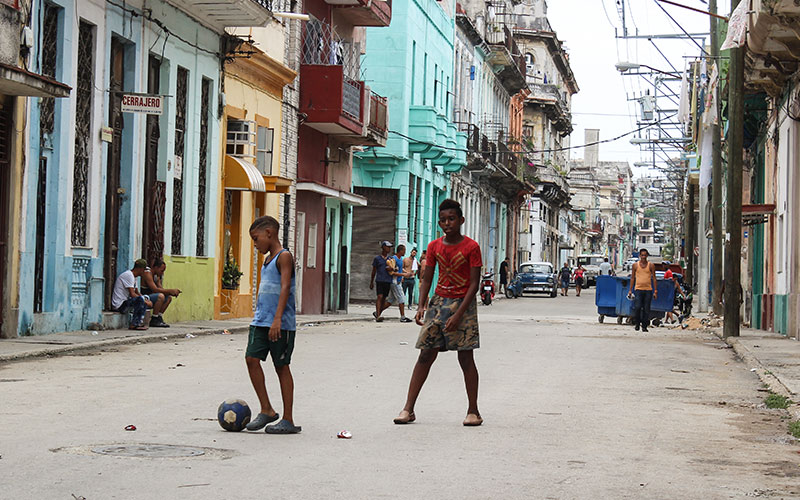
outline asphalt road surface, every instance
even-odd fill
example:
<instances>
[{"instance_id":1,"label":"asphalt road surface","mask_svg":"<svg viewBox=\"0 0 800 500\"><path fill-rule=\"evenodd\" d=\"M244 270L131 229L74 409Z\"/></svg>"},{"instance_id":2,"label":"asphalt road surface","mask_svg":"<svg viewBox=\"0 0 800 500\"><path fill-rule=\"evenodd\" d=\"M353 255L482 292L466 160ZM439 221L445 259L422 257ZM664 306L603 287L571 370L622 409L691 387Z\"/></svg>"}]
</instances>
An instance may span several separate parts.
<instances>
[{"instance_id":1,"label":"asphalt road surface","mask_svg":"<svg viewBox=\"0 0 800 500\"><path fill-rule=\"evenodd\" d=\"M419 327L395 321L322 325L300 330L292 365L296 383L296 423L303 426L302 434L289 436L223 432L214 419L219 402L237 396L258 407L244 366L245 335L208 336L14 363L0 366L0 498L15 499L351 498L454 498L655 499L800 498L800 445L787 435L784 413L760 407L765 395L757 378L716 338L706 333L654 328L647 335L613 323L598 324L592 290L579 297L526 297L479 307L482 346L475 354L481 378L479 403L485 422L481 428L462 427L467 402L455 353L442 353L416 406L417 423L400 427L391 422L401 408L417 351L413 347ZM280 412L276 376L269 369L268 388ZM344 428L354 435L349 441L335 437ZM137 431L123 430L132 423Z\"/></svg>"}]
</instances>

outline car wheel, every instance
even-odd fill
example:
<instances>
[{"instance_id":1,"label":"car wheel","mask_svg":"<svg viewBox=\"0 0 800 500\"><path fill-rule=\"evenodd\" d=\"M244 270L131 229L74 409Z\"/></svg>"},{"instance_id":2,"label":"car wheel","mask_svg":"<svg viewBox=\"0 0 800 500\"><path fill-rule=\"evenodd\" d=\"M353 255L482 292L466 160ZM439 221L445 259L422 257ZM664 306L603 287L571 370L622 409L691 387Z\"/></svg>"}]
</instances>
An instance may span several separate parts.
<instances>
[{"instance_id":1,"label":"car wheel","mask_svg":"<svg viewBox=\"0 0 800 500\"><path fill-rule=\"evenodd\" d=\"M515 298L515 294L513 290L507 287L506 286L505 292L505 296L510 299L513 298Z\"/></svg>"},{"instance_id":2,"label":"car wheel","mask_svg":"<svg viewBox=\"0 0 800 500\"><path fill-rule=\"evenodd\" d=\"M620 325L621 325L623 321L623 317L622 316L618 316L617 319L617 324Z\"/></svg>"},{"instance_id":3,"label":"car wheel","mask_svg":"<svg viewBox=\"0 0 800 500\"><path fill-rule=\"evenodd\" d=\"M555 298L557 295L557 290L552 290L550 294L550 298Z\"/></svg>"}]
</instances>

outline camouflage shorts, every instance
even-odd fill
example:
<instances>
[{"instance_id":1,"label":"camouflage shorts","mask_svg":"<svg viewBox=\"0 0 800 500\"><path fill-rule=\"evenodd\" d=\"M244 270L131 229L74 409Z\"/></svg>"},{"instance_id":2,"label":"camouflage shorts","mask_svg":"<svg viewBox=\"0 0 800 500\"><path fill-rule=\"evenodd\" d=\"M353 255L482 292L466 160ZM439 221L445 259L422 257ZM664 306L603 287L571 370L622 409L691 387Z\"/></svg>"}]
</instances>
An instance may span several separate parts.
<instances>
[{"instance_id":1,"label":"camouflage shorts","mask_svg":"<svg viewBox=\"0 0 800 500\"><path fill-rule=\"evenodd\" d=\"M440 351L455 350L471 350L479 348L479 332L476 300L472 302L465 312L461 322L456 330L448 332L444 331L447 320L457 311L464 298L444 298L434 295L429 304L426 312L424 325L421 330L415 348L422 349L435 349Z\"/></svg>"}]
</instances>

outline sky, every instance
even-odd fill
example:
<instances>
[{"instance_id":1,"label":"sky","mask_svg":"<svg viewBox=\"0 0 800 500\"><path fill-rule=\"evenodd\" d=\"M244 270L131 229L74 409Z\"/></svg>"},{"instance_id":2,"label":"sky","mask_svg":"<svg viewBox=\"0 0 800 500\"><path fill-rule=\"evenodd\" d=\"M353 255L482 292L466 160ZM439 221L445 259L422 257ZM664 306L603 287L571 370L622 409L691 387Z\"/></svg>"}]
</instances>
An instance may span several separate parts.
<instances>
[{"instance_id":1,"label":"sky","mask_svg":"<svg viewBox=\"0 0 800 500\"><path fill-rule=\"evenodd\" d=\"M673 71L669 63L680 71L684 69L687 59L683 56L698 57L701 49L689 40L652 40L665 56L662 56L648 39L616 39L615 31L622 36L622 23L620 13L621 0L547 0L549 22L568 50L572 69L581 92L573 96L572 107L574 130L570 140L573 146L584 144L584 131L587 127L600 129L600 140L608 139L638 128L636 117L639 112L638 104L627 99L637 97L651 85L639 76L622 76L614 66L621 61L649 65L662 71ZM628 35L653 35L681 33L680 28L661 10L660 5L689 33L707 33L709 29L709 16L652 0L624 0ZM600 145L599 160L604 161L629 161L636 176L657 173L645 167L633 167L633 163L651 159L651 154L639 153L639 146L630 144L629 136L616 141ZM682 4L705 10L708 6L704 0L677 0ZM730 6L730 0L718 0L718 12L727 16ZM571 158L583 158L583 151L579 148L571 151ZM662 99L660 104L663 108L670 102ZM679 90L680 82L673 84Z\"/></svg>"}]
</instances>

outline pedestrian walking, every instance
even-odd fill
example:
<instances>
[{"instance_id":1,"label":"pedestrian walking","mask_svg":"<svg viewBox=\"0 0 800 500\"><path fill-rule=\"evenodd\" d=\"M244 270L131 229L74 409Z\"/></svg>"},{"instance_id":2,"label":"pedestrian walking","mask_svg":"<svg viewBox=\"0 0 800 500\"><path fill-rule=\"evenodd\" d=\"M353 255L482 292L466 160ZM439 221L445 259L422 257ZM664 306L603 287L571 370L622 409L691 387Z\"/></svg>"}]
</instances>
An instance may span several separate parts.
<instances>
[{"instance_id":1,"label":"pedestrian walking","mask_svg":"<svg viewBox=\"0 0 800 500\"><path fill-rule=\"evenodd\" d=\"M256 218L250 228L250 235L258 251L267 256L262 267L255 314L250 328L245 358L251 382L260 402L259 414L246 426L247 430L256 431L266 426L265 432L271 434L297 434L302 427L295 425L293 417L293 402L294 380L289 366L294 347L296 327L294 258L290 252L284 248L279 239L280 226L277 220L269 216ZM273 425L266 425L279 419L279 415L270 402L261 363L270 355L279 381L283 405L283 418Z\"/></svg>"},{"instance_id":2,"label":"pedestrian walking","mask_svg":"<svg viewBox=\"0 0 800 500\"><path fill-rule=\"evenodd\" d=\"M609 262L609 260L607 256L605 259L604 257L604 262L599 265L599 274L602 275L612 275L614 274L613 267Z\"/></svg>"},{"instance_id":3,"label":"pedestrian walking","mask_svg":"<svg viewBox=\"0 0 800 500\"><path fill-rule=\"evenodd\" d=\"M629 295L632 293L634 297L633 314L633 323L637 331L641 328L644 333L648 331L651 302L653 298L657 298L657 290L654 264L647 261L649 254L648 249L642 248L639 253L639 261L633 265L629 290Z\"/></svg>"},{"instance_id":4,"label":"pedestrian walking","mask_svg":"<svg viewBox=\"0 0 800 500\"><path fill-rule=\"evenodd\" d=\"M480 247L475 241L461 234L461 227L465 221L460 203L447 198L439 206L439 226L445 235L428 245L427 262L420 289L420 300L416 317L416 323L422 327L416 345L420 352L412 374L405 405L399 415L394 420L394 424L407 424L415 421L415 403L432 366L440 351L458 350L458 360L463 372L468 402L467 416L463 422L464 426L479 426L483 421L477 406L478 384L478 372L474 361L473 350L479 348L479 332L477 314L476 294L480 284L482 263ZM439 276L434 295L428 305L428 296L437 264L439 268Z\"/></svg>"},{"instance_id":5,"label":"pedestrian walking","mask_svg":"<svg viewBox=\"0 0 800 500\"><path fill-rule=\"evenodd\" d=\"M372 313L377 323L383 321L381 314L390 305L387 300L390 295L392 278L388 271L387 264L388 260L391 259L391 250L394 245L390 242L386 240L381 242L381 253L375 256L372 263L372 271L369 288L376 290L376 311Z\"/></svg>"},{"instance_id":6,"label":"pedestrian walking","mask_svg":"<svg viewBox=\"0 0 800 500\"><path fill-rule=\"evenodd\" d=\"M417 253L417 249L413 248L410 253L410 255L403 260L403 267L406 271L406 275L403 279L402 284L403 291L405 295L407 304L409 307L413 304L417 276L419 272L419 263L416 257Z\"/></svg>"},{"instance_id":7,"label":"pedestrian walking","mask_svg":"<svg viewBox=\"0 0 800 500\"><path fill-rule=\"evenodd\" d=\"M507 289L508 282L509 266L509 258L507 255L504 260L501 262L499 270L500 277L499 288L498 293L503 297Z\"/></svg>"},{"instance_id":8,"label":"pedestrian walking","mask_svg":"<svg viewBox=\"0 0 800 500\"><path fill-rule=\"evenodd\" d=\"M402 285L403 280L408 276L404 268L404 259L406 247L402 244L397 246L396 252L391 259L387 263L390 275L393 279L390 285L390 293L385 305L384 309L393 304L397 304L400 312L400 321L404 323L409 323L413 321L405 315L405 304L406 300Z\"/></svg>"},{"instance_id":9,"label":"pedestrian walking","mask_svg":"<svg viewBox=\"0 0 800 500\"><path fill-rule=\"evenodd\" d=\"M565 261L562 267L559 272L559 278L562 290L561 293L562 296L567 296L568 294L569 285L572 274L571 270Z\"/></svg>"},{"instance_id":10,"label":"pedestrian walking","mask_svg":"<svg viewBox=\"0 0 800 500\"><path fill-rule=\"evenodd\" d=\"M573 274L573 278L575 282L576 290L576 296L580 298L583 283L584 281L584 276L585 270L580 263L579 263Z\"/></svg>"},{"instance_id":11,"label":"pedestrian walking","mask_svg":"<svg viewBox=\"0 0 800 500\"><path fill-rule=\"evenodd\" d=\"M673 282L675 290L673 309L679 305L680 301L679 299L686 299L686 296L679 282L677 276L670 270L668 268L664 274L664 280L670 280ZM677 320L674 316L673 310L669 310L666 314L665 323L674 324Z\"/></svg>"}]
</instances>

